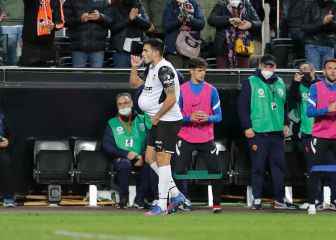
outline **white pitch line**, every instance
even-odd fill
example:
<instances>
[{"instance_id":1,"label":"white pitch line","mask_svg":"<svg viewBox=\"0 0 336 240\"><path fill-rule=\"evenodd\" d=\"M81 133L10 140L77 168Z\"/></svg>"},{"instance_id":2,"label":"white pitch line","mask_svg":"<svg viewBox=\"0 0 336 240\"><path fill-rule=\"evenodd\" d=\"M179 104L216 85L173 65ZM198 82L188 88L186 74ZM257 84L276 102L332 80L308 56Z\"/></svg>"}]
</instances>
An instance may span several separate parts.
<instances>
[{"instance_id":1,"label":"white pitch line","mask_svg":"<svg viewBox=\"0 0 336 240\"><path fill-rule=\"evenodd\" d=\"M77 240L84 239L106 240L151 240L151 238L138 237L134 236L118 236L102 234L90 233L73 232L64 230L57 230L55 233L55 235L72 238Z\"/></svg>"}]
</instances>

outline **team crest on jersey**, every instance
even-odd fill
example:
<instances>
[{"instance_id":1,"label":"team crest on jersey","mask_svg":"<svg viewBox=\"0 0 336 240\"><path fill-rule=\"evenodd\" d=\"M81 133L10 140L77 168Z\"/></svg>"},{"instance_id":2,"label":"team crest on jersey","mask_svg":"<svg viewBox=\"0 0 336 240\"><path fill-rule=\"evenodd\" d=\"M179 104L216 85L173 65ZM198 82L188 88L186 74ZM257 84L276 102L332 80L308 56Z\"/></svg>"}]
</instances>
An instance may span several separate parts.
<instances>
[{"instance_id":1,"label":"team crest on jersey","mask_svg":"<svg viewBox=\"0 0 336 240\"><path fill-rule=\"evenodd\" d=\"M265 97L265 93L263 89L259 88L261 89L258 89L258 93L259 97Z\"/></svg>"},{"instance_id":2,"label":"team crest on jersey","mask_svg":"<svg viewBox=\"0 0 336 240\"><path fill-rule=\"evenodd\" d=\"M145 131L145 124L144 123L140 123L139 126L140 131Z\"/></svg>"},{"instance_id":3,"label":"team crest on jersey","mask_svg":"<svg viewBox=\"0 0 336 240\"><path fill-rule=\"evenodd\" d=\"M124 132L124 131L123 127L120 126L116 128L117 134L123 134Z\"/></svg>"},{"instance_id":4,"label":"team crest on jersey","mask_svg":"<svg viewBox=\"0 0 336 240\"><path fill-rule=\"evenodd\" d=\"M307 93L302 93L302 97L304 100L308 100L308 98L309 94Z\"/></svg>"},{"instance_id":5,"label":"team crest on jersey","mask_svg":"<svg viewBox=\"0 0 336 240\"><path fill-rule=\"evenodd\" d=\"M277 90L279 96L282 97L284 96L284 92L283 89L279 88Z\"/></svg>"}]
</instances>

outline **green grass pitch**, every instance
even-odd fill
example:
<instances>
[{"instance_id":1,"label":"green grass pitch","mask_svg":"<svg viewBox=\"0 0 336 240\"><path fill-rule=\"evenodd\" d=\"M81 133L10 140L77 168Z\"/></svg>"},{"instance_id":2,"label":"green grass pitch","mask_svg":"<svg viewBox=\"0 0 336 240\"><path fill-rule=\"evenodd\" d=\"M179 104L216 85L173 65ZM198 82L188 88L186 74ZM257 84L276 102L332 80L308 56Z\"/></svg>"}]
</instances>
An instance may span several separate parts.
<instances>
[{"instance_id":1,"label":"green grass pitch","mask_svg":"<svg viewBox=\"0 0 336 240\"><path fill-rule=\"evenodd\" d=\"M235 240L262 239L273 240L302 239L306 240L313 239L336 239L336 213L319 213L315 216L309 216L304 212L300 213L236 212L224 212L220 214L214 214L205 211L185 213L166 216L152 217L146 217L140 212L117 211L95 212L54 212L0 212L0 240L65 240L98 239L129 240L183 240L187 239L204 240L230 239Z\"/></svg>"}]
</instances>

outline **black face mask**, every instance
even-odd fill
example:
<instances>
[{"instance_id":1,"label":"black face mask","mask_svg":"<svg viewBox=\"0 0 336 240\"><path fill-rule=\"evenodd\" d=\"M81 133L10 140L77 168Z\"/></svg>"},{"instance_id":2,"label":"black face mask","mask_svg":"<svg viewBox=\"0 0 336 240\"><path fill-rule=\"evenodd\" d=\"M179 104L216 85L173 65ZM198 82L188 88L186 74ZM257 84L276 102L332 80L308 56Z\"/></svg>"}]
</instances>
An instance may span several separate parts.
<instances>
[{"instance_id":1,"label":"black face mask","mask_svg":"<svg viewBox=\"0 0 336 240\"><path fill-rule=\"evenodd\" d=\"M137 1L135 0L122 0L122 3L126 6L132 7L137 5Z\"/></svg>"},{"instance_id":2,"label":"black face mask","mask_svg":"<svg viewBox=\"0 0 336 240\"><path fill-rule=\"evenodd\" d=\"M307 84L311 83L312 80L311 73L303 73L303 76L304 74L302 81L304 82L302 83L307 83Z\"/></svg>"}]
</instances>

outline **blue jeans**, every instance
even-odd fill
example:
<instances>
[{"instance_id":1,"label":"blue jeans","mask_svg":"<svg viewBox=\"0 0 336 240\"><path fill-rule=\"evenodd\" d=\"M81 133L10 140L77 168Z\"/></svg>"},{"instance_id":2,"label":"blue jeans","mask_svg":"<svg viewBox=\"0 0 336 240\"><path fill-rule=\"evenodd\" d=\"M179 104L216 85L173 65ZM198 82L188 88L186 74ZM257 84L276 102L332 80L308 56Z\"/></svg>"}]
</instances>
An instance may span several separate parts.
<instances>
[{"instance_id":1,"label":"blue jeans","mask_svg":"<svg viewBox=\"0 0 336 240\"><path fill-rule=\"evenodd\" d=\"M129 53L123 52L116 52L115 54L114 52L112 56L113 60L113 67L116 68L127 68L131 67L131 55Z\"/></svg>"},{"instance_id":2,"label":"blue jeans","mask_svg":"<svg viewBox=\"0 0 336 240\"><path fill-rule=\"evenodd\" d=\"M305 54L308 62L312 64L313 64L316 69L317 70L321 70L323 67L326 60L334 58L335 51L333 47L321 46L309 44L306 44L305 47Z\"/></svg>"},{"instance_id":3,"label":"blue jeans","mask_svg":"<svg viewBox=\"0 0 336 240\"><path fill-rule=\"evenodd\" d=\"M89 63L89 67L96 68L101 68L103 67L104 59L104 51L92 52L87 52L75 51L73 52L72 53L72 57L73 67L78 68L85 68Z\"/></svg>"},{"instance_id":4,"label":"blue jeans","mask_svg":"<svg viewBox=\"0 0 336 240\"><path fill-rule=\"evenodd\" d=\"M22 32L23 26L21 25L18 25L14 26L1 26L1 34L6 35L7 35L8 40L7 45L7 59L6 64L9 65L16 65L18 60L17 54L18 56L17 48L18 50L18 44L20 48L20 46L19 42L22 41Z\"/></svg>"}]
</instances>

